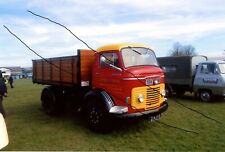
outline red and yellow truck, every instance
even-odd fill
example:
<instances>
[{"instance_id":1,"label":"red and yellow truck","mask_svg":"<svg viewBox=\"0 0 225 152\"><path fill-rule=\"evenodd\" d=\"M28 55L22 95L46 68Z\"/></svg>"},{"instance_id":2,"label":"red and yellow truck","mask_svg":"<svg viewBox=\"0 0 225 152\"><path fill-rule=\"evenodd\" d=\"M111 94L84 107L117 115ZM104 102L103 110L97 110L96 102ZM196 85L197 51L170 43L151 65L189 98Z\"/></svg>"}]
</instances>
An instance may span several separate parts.
<instances>
[{"instance_id":1,"label":"red and yellow truck","mask_svg":"<svg viewBox=\"0 0 225 152\"><path fill-rule=\"evenodd\" d=\"M64 103L64 97L70 94L74 94L74 102L78 103L84 112L90 128L96 131L108 130L109 125L112 117L131 117L150 116L154 117L159 115L167 109L168 107L165 96L164 74L158 64L154 51L147 46L139 44L114 44L112 45L107 45L99 48L95 51L89 50L77 50L77 56L72 56L33 60L33 82L35 83L49 85L43 89L41 96L42 106L45 112L49 114L55 114L61 111ZM81 100L76 99L77 96L84 98Z\"/></svg>"}]
</instances>

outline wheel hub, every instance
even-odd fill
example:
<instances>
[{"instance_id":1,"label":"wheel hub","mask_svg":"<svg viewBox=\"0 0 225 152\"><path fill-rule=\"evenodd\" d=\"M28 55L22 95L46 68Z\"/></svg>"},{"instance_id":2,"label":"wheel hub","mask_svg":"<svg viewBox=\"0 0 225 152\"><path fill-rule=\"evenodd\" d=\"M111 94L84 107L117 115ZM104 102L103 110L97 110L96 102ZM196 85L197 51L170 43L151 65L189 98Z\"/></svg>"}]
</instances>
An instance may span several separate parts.
<instances>
[{"instance_id":1,"label":"wheel hub","mask_svg":"<svg viewBox=\"0 0 225 152\"><path fill-rule=\"evenodd\" d=\"M90 112L90 116L89 117L92 124L98 124L100 121L100 114L97 110L97 109L93 107Z\"/></svg>"},{"instance_id":2,"label":"wheel hub","mask_svg":"<svg viewBox=\"0 0 225 152\"><path fill-rule=\"evenodd\" d=\"M203 101L209 101L210 100L210 96L208 92L205 92L201 94L201 97Z\"/></svg>"}]
</instances>

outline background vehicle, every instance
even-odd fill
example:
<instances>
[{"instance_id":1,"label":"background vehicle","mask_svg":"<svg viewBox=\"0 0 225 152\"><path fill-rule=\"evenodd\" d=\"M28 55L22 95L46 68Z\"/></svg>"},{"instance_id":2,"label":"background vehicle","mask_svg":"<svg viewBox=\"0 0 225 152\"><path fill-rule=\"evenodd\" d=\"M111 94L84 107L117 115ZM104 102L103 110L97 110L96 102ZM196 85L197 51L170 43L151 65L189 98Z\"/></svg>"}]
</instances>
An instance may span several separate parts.
<instances>
[{"instance_id":1,"label":"background vehicle","mask_svg":"<svg viewBox=\"0 0 225 152\"><path fill-rule=\"evenodd\" d=\"M2 76L4 77L5 81L5 83L8 83L8 80L11 75L11 73L10 69L4 68L0 68L1 73L2 71Z\"/></svg>"},{"instance_id":2,"label":"background vehicle","mask_svg":"<svg viewBox=\"0 0 225 152\"><path fill-rule=\"evenodd\" d=\"M224 96L225 90L225 79L224 75L225 71L225 61L205 61L208 59L204 56L183 56L179 57L162 57L157 59L160 65L164 70L165 74L166 90L168 96L172 95L174 91L178 96L182 96L186 91L194 92L196 96L200 98L202 101L211 101L213 98L213 96Z\"/></svg>"},{"instance_id":3,"label":"background vehicle","mask_svg":"<svg viewBox=\"0 0 225 152\"><path fill-rule=\"evenodd\" d=\"M164 97L164 76L163 72L158 65L154 52L146 46L137 44L116 44L104 46L99 48L96 53L90 50L78 50L78 55L74 56L44 59L38 60L33 60L33 82L36 83L50 85L42 91L41 99L44 110L49 114L55 114L61 111L64 104L64 98L67 96L72 94L77 103L85 113L90 128L96 131L105 131L110 125L110 117L133 117L145 115L151 116L155 116L159 115L166 110L168 106ZM83 98L83 100L79 100L78 97Z\"/></svg>"}]
</instances>

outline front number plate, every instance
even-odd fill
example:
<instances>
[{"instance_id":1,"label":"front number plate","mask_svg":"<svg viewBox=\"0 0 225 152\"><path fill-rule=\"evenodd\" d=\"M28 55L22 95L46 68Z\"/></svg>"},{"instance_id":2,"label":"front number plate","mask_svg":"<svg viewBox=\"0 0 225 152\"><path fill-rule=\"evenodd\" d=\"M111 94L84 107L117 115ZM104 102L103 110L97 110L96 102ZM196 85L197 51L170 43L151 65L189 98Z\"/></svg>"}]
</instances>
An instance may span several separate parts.
<instances>
[{"instance_id":1,"label":"front number plate","mask_svg":"<svg viewBox=\"0 0 225 152\"><path fill-rule=\"evenodd\" d=\"M159 120L161 118L161 114L157 114L159 115L151 116L150 115L149 120L152 122Z\"/></svg>"}]
</instances>

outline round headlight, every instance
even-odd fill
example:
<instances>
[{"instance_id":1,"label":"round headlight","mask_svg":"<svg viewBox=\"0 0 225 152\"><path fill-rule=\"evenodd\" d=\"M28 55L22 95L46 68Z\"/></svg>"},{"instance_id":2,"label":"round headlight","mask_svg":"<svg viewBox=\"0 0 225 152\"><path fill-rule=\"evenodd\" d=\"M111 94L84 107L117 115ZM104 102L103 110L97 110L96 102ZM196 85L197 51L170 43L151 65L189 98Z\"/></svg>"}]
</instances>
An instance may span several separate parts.
<instances>
[{"instance_id":1,"label":"round headlight","mask_svg":"<svg viewBox=\"0 0 225 152\"><path fill-rule=\"evenodd\" d=\"M161 91L161 95L164 96L166 95L166 91L164 89Z\"/></svg>"},{"instance_id":2,"label":"round headlight","mask_svg":"<svg viewBox=\"0 0 225 152\"><path fill-rule=\"evenodd\" d=\"M159 79L155 79L154 82L155 86L157 84L159 84L160 80Z\"/></svg>"},{"instance_id":3,"label":"round headlight","mask_svg":"<svg viewBox=\"0 0 225 152\"><path fill-rule=\"evenodd\" d=\"M143 94L139 94L138 97L138 101L141 103L145 102L144 101L144 95Z\"/></svg>"}]
</instances>

